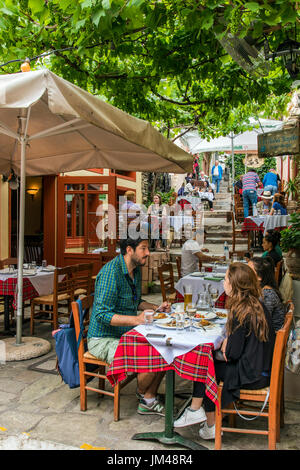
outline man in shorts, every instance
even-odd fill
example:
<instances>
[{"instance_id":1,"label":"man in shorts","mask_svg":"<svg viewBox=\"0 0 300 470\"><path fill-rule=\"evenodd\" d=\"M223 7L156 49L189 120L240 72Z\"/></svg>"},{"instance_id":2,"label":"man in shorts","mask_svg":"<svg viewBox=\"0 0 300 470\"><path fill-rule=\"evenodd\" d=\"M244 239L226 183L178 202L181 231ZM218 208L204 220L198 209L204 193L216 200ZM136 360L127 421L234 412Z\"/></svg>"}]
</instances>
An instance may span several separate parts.
<instances>
[{"instance_id":1,"label":"man in shorts","mask_svg":"<svg viewBox=\"0 0 300 470\"><path fill-rule=\"evenodd\" d=\"M121 254L105 265L98 274L95 283L95 295L93 309L90 321L87 338L89 352L96 357L111 364L121 336L136 326L144 323L144 309L156 309L158 305L143 301L141 297L141 266L144 266L149 255L148 239L121 239L120 246ZM164 415L164 408L157 396L157 391L164 375L163 372L138 373L137 395L139 399L138 414L155 414ZM169 305L165 302L161 305L161 310L169 311Z\"/></svg>"}]
</instances>

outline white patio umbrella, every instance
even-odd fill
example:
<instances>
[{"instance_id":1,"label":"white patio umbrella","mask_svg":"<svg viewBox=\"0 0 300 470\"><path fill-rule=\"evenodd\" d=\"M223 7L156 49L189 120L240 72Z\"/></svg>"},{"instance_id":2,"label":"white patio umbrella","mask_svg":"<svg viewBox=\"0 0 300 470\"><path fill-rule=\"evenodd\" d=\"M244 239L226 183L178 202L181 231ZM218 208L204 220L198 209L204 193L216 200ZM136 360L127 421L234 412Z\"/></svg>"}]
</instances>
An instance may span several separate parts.
<instances>
[{"instance_id":1,"label":"white patio umbrella","mask_svg":"<svg viewBox=\"0 0 300 470\"><path fill-rule=\"evenodd\" d=\"M29 72L0 76L0 174L8 174L12 170L20 176L20 207L18 267L17 326L16 344L21 344L22 328L23 278L25 198L25 175L44 175L91 168L118 168L122 170L185 173L192 170L192 156L165 138L147 122L133 117L122 111L102 101L84 90L59 77L47 69Z\"/></svg>"}]
</instances>

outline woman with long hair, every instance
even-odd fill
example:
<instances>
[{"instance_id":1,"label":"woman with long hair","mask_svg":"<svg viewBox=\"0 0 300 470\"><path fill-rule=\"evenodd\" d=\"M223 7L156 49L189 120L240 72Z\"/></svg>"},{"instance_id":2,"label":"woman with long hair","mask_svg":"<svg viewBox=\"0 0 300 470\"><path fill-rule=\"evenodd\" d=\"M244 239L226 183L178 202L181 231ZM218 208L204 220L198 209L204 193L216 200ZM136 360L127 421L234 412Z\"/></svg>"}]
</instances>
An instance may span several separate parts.
<instances>
[{"instance_id":1,"label":"woman with long hair","mask_svg":"<svg viewBox=\"0 0 300 470\"><path fill-rule=\"evenodd\" d=\"M287 211L284 197L282 194L278 193L277 192L274 196L272 207L271 212L270 210L270 215L273 215L275 211L276 211L280 210L280 214L283 215L287 215Z\"/></svg>"},{"instance_id":2,"label":"woman with long hair","mask_svg":"<svg viewBox=\"0 0 300 470\"><path fill-rule=\"evenodd\" d=\"M275 341L275 334L270 314L263 304L259 299L261 295L261 289L257 277L252 269L243 263L232 263L225 274L224 289L228 297L228 319L226 325L226 338L223 342L221 349L224 361L215 361L215 370L217 381L223 381L222 404L224 406L238 399L240 389L260 389L269 385L273 352ZM192 403L174 423L174 427L183 427L197 423L203 423L199 431L199 436L204 439L215 439L215 405L205 394L205 385L200 382L194 382Z\"/></svg>"},{"instance_id":3,"label":"woman with long hair","mask_svg":"<svg viewBox=\"0 0 300 470\"><path fill-rule=\"evenodd\" d=\"M275 331L276 331L283 327L286 309L282 302L282 298L275 280L275 272L273 259L269 257L255 257L248 261L248 266L255 272L260 283L260 286L262 290L262 301L269 311L272 318L272 323Z\"/></svg>"}]
</instances>

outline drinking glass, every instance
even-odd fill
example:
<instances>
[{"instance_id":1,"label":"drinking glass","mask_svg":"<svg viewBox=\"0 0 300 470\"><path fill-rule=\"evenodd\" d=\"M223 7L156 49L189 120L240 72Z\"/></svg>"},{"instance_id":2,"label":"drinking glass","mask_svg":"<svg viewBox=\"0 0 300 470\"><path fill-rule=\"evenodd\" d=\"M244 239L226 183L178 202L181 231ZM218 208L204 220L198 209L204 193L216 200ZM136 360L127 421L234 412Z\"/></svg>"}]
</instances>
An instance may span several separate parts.
<instances>
[{"instance_id":1,"label":"drinking glass","mask_svg":"<svg viewBox=\"0 0 300 470\"><path fill-rule=\"evenodd\" d=\"M215 303L217 300L219 296L218 291L216 288L211 288L210 294L211 296L212 301L213 311L215 311Z\"/></svg>"},{"instance_id":2,"label":"drinking glass","mask_svg":"<svg viewBox=\"0 0 300 470\"><path fill-rule=\"evenodd\" d=\"M232 262L234 263L238 261L238 257L237 254L233 254L232 258Z\"/></svg>"},{"instance_id":3,"label":"drinking glass","mask_svg":"<svg viewBox=\"0 0 300 470\"><path fill-rule=\"evenodd\" d=\"M194 331L193 326L193 319L196 313L196 307L191 303L187 305L187 314L189 318L190 322L189 323L189 330L190 332Z\"/></svg>"},{"instance_id":4,"label":"drinking glass","mask_svg":"<svg viewBox=\"0 0 300 470\"><path fill-rule=\"evenodd\" d=\"M32 261L31 264L31 268L35 270L36 270L37 265L36 261Z\"/></svg>"},{"instance_id":5,"label":"drinking glass","mask_svg":"<svg viewBox=\"0 0 300 470\"><path fill-rule=\"evenodd\" d=\"M207 298L206 293L200 293L198 296L197 310L203 310L203 311L208 309Z\"/></svg>"},{"instance_id":6,"label":"drinking glass","mask_svg":"<svg viewBox=\"0 0 300 470\"><path fill-rule=\"evenodd\" d=\"M184 330L185 316L185 314L183 313L176 313L176 329L178 332L178 333L182 334Z\"/></svg>"},{"instance_id":7,"label":"drinking glass","mask_svg":"<svg viewBox=\"0 0 300 470\"><path fill-rule=\"evenodd\" d=\"M47 266L47 260L42 260L42 268L46 268Z\"/></svg>"},{"instance_id":8,"label":"drinking glass","mask_svg":"<svg viewBox=\"0 0 300 470\"><path fill-rule=\"evenodd\" d=\"M14 265L9 265L9 273L13 273L15 268Z\"/></svg>"},{"instance_id":9,"label":"drinking glass","mask_svg":"<svg viewBox=\"0 0 300 470\"><path fill-rule=\"evenodd\" d=\"M185 285L183 286L184 294L184 309L186 312L187 305L190 303L192 303L192 295L193 297L192 291L192 287L189 285Z\"/></svg>"},{"instance_id":10,"label":"drinking glass","mask_svg":"<svg viewBox=\"0 0 300 470\"><path fill-rule=\"evenodd\" d=\"M154 310L145 310L144 313L145 323L145 327L147 330L151 330L153 322Z\"/></svg>"}]
</instances>

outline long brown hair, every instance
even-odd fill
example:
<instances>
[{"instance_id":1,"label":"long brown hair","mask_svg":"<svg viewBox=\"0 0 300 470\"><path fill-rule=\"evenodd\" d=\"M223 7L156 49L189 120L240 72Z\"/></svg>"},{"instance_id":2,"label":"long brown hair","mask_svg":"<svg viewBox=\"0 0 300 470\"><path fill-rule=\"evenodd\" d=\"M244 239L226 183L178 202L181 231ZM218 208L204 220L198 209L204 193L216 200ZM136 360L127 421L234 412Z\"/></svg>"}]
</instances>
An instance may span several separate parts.
<instances>
[{"instance_id":1,"label":"long brown hair","mask_svg":"<svg viewBox=\"0 0 300 470\"><path fill-rule=\"evenodd\" d=\"M253 331L256 337L263 342L267 341L268 335L268 326L262 305L259 300L261 293L261 289L256 275L250 267L243 263L236 262L230 265L228 271L228 278L231 285L232 291L227 304L229 311L226 328L228 336L234 332L233 323L234 318L236 318L239 325L243 325L246 321L250 326L250 330L249 335Z\"/></svg>"}]
</instances>

